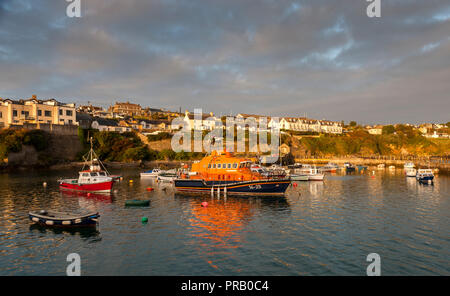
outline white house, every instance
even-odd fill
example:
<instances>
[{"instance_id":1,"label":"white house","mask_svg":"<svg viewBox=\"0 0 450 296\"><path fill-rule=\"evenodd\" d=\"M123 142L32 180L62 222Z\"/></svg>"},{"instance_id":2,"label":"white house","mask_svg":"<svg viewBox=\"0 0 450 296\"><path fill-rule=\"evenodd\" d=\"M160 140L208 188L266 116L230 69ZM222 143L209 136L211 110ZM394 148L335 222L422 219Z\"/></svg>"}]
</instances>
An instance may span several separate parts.
<instances>
[{"instance_id":1,"label":"white house","mask_svg":"<svg viewBox=\"0 0 450 296\"><path fill-rule=\"evenodd\" d=\"M95 118L92 122L91 127L100 131L109 131L118 132L120 133L132 131L132 128L127 126L120 126L117 121L105 119L106 118Z\"/></svg>"},{"instance_id":2,"label":"white house","mask_svg":"<svg viewBox=\"0 0 450 296\"><path fill-rule=\"evenodd\" d=\"M201 120L196 120L195 118L195 114L193 114L186 110L184 120L188 125L190 130L213 130L216 126L217 121L220 121L220 118L216 118L212 112L209 114L203 114L198 118L200 119L201 117Z\"/></svg>"}]
</instances>

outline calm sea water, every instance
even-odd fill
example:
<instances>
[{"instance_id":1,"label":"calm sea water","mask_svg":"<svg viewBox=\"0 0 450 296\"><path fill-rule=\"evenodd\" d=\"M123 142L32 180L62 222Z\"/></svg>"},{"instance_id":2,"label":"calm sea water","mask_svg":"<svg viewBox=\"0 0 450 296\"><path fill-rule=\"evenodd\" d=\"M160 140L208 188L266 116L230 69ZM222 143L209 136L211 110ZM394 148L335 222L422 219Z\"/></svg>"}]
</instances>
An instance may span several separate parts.
<instances>
[{"instance_id":1,"label":"calm sea water","mask_svg":"<svg viewBox=\"0 0 450 296\"><path fill-rule=\"evenodd\" d=\"M77 175L75 171L27 172L0 175L0 275L65 275L67 265L66 258L69 253L78 253L81 257L81 275L365 275L367 266L366 258L369 253L378 253L381 257L381 275L450 275L450 177L437 176L434 186L419 185L414 178L406 178L401 170L394 172L376 172L375 178L368 175L327 175L324 182L299 182L297 188L289 187L286 198L248 197L198 197L175 195L172 189L152 184L152 180L140 180L138 170L120 171L125 180L116 186L117 191L111 197L70 195L59 192L57 178ZM66 231L32 226L27 217L28 211L42 208L71 211L87 210L101 212L100 224L97 229ZM125 199L148 198L152 201L148 208L125 208ZM154 186L156 190L150 193L145 190L149 186ZM144 225L141 221L141 217L148 217L149 222ZM207 208L200 207L203 201L210 203ZM45 181L49 184L45 189L41 184ZM134 183L130 185L128 179L133 179Z\"/></svg>"}]
</instances>

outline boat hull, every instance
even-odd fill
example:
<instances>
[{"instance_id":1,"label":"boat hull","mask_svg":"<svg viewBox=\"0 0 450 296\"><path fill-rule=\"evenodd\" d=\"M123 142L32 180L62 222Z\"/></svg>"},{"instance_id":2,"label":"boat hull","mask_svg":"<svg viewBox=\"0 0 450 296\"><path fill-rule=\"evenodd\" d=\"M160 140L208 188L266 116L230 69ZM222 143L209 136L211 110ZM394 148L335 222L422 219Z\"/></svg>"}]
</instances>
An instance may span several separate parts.
<instances>
[{"instance_id":1,"label":"boat hull","mask_svg":"<svg viewBox=\"0 0 450 296\"><path fill-rule=\"evenodd\" d=\"M74 215L70 217L65 217L51 216L40 214L36 212L29 212L28 215L30 220L35 223L43 226L54 227L75 227L92 226L96 226L98 222L98 218L100 217L99 213L92 213L85 215L80 216Z\"/></svg>"},{"instance_id":2,"label":"boat hull","mask_svg":"<svg viewBox=\"0 0 450 296\"><path fill-rule=\"evenodd\" d=\"M107 192L111 192L114 181L110 181L97 183L87 184L80 184L77 182L66 182L62 181L60 184L60 189L65 190L77 191L84 192L96 192L100 193L101 192L105 193Z\"/></svg>"},{"instance_id":3,"label":"boat hull","mask_svg":"<svg viewBox=\"0 0 450 296\"><path fill-rule=\"evenodd\" d=\"M318 174L314 175L309 175L308 178L309 181L323 181L324 179L324 175L322 174Z\"/></svg>"},{"instance_id":4,"label":"boat hull","mask_svg":"<svg viewBox=\"0 0 450 296\"><path fill-rule=\"evenodd\" d=\"M308 181L309 179L310 178L306 175L290 175L291 181Z\"/></svg>"},{"instance_id":5,"label":"boat hull","mask_svg":"<svg viewBox=\"0 0 450 296\"><path fill-rule=\"evenodd\" d=\"M259 195L263 196L266 195L271 196L278 195L283 196L291 181L290 179L274 180L259 180L239 182L222 182L219 184L211 181L207 182L200 179L177 179L174 181L177 192L183 193L203 193L210 194L213 187L214 193L217 191L217 187L223 193L226 187L227 195Z\"/></svg>"}]
</instances>

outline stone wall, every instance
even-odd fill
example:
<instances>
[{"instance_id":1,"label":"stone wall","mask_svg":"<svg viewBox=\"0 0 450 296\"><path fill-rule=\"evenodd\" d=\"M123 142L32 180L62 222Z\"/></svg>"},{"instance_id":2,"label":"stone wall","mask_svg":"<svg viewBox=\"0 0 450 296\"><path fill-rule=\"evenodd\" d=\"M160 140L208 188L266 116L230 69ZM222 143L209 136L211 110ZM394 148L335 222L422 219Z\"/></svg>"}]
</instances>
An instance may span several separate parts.
<instances>
[{"instance_id":1,"label":"stone wall","mask_svg":"<svg viewBox=\"0 0 450 296\"><path fill-rule=\"evenodd\" d=\"M24 167L35 166L46 166L58 163L72 162L77 160L77 156L83 149L78 136L50 133L49 136L48 147L43 151L37 152L33 146L22 145L22 151L15 153L10 152L7 159L8 167L12 168L20 166Z\"/></svg>"},{"instance_id":2,"label":"stone wall","mask_svg":"<svg viewBox=\"0 0 450 296\"><path fill-rule=\"evenodd\" d=\"M25 123L22 125L11 125L7 128L18 130L23 129L31 130L35 129L39 129L47 132L51 134L62 135L77 135L78 133L78 126L76 125L60 125L45 123Z\"/></svg>"}]
</instances>

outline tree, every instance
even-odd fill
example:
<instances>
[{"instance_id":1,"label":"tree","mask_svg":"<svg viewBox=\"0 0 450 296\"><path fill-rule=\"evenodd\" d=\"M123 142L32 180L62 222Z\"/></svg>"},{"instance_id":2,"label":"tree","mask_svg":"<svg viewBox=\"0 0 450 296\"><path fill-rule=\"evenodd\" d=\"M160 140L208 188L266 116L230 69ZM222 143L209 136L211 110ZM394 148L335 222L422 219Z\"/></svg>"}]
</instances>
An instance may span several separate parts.
<instances>
[{"instance_id":1,"label":"tree","mask_svg":"<svg viewBox=\"0 0 450 296\"><path fill-rule=\"evenodd\" d=\"M358 124L357 123L356 121L350 121L349 126L354 127Z\"/></svg>"},{"instance_id":2,"label":"tree","mask_svg":"<svg viewBox=\"0 0 450 296\"><path fill-rule=\"evenodd\" d=\"M393 134L395 131L395 129L393 125L385 125L387 126L383 126L382 130L382 134L386 134L385 135L389 134Z\"/></svg>"}]
</instances>

